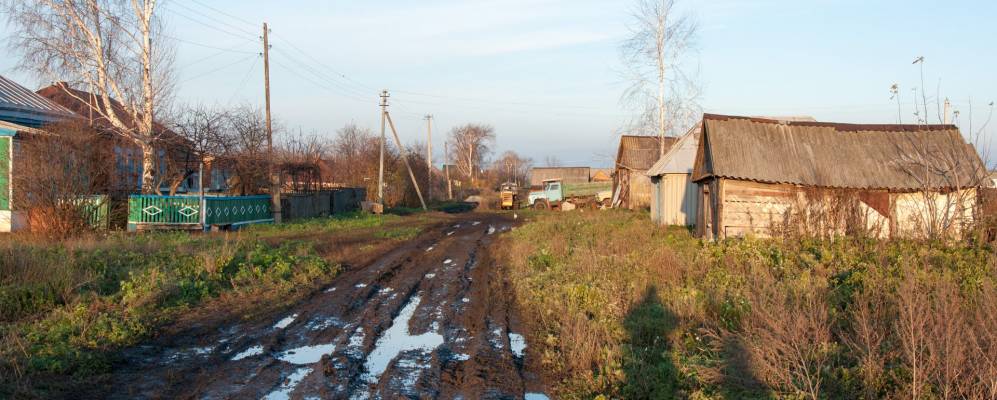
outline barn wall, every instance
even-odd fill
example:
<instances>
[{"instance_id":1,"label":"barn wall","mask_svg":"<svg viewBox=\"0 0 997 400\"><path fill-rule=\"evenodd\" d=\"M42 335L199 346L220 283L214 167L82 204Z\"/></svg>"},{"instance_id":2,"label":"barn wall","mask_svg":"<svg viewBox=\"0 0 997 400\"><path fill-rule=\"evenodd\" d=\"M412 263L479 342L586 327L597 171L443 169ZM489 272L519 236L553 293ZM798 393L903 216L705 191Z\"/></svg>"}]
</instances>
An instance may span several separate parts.
<instances>
[{"instance_id":1,"label":"barn wall","mask_svg":"<svg viewBox=\"0 0 997 400\"><path fill-rule=\"evenodd\" d=\"M695 226L698 207L698 185L692 182L690 174L666 174L655 180L652 180L652 197L651 205L652 219L660 225L670 225Z\"/></svg>"},{"instance_id":2,"label":"barn wall","mask_svg":"<svg viewBox=\"0 0 997 400\"><path fill-rule=\"evenodd\" d=\"M975 189L967 189L946 194L942 193L925 193L924 192L893 194L894 210L896 221L896 234L901 237L923 237L931 226L935 226L943 236L957 236L962 232L962 228L974 221L974 213L977 202L977 193Z\"/></svg>"},{"instance_id":3,"label":"barn wall","mask_svg":"<svg viewBox=\"0 0 997 400\"><path fill-rule=\"evenodd\" d=\"M647 170L625 170L628 172L630 179L629 181L630 185L628 200L626 207L632 210L649 208L651 204L651 196L652 186L650 178L646 174Z\"/></svg>"}]
</instances>

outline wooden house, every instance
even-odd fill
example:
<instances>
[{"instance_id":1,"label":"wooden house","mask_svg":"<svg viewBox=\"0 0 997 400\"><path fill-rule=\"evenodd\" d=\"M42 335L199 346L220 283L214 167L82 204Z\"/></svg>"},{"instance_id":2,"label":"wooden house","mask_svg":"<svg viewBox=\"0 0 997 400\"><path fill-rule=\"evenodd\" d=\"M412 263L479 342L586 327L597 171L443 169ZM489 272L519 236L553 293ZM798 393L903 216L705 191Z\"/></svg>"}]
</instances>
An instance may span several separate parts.
<instances>
[{"instance_id":1,"label":"wooden house","mask_svg":"<svg viewBox=\"0 0 997 400\"><path fill-rule=\"evenodd\" d=\"M631 209L646 209L650 207L651 201L651 181L647 174L647 172L661 156L660 148L661 138L654 136L637 136L625 135L621 137L616 159L613 180L613 206ZM664 137L666 153L678 139L674 137Z\"/></svg>"},{"instance_id":2,"label":"wooden house","mask_svg":"<svg viewBox=\"0 0 997 400\"><path fill-rule=\"evenodd\" d=\"M967 143L955 125L870 125L792 121L706 114L704 118L692 176L698 188L697 232L706 239L746 235L769 236L795 229L826 236L858 232L879 237L953 236L974 219L977 189L986 181L986 170L973 146Z\"/></svg>"},{"instance_id":3,"label":"wooden house","mask_svg":"<svg viewBox=\"0 0 997 400\"><path fill-rule=\"evenodd\" d=\"M61 106L0 75L0 232L8 232L18 230L25 227L27 222L26 217L14 204L14 177L17 172L17 159L20 142L26 135L43 134L40 128L46 125L75 117L73 113Z\"/></svg>"}]
</instances>

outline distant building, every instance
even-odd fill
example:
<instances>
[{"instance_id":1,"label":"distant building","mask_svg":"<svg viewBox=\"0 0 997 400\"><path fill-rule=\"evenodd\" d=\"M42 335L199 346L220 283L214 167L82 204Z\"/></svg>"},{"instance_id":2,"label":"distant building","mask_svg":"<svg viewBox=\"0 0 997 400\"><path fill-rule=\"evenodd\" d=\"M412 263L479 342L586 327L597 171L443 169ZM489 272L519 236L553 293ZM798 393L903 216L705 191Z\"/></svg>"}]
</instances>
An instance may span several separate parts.
<instances>
[{"instance_id":1,"label":"distant building","mask_svg":"<svg viewBox=\"0 0 997 400\"><path fill-rule=\"evenodd\" d=\"M590 182L611 182L612 180L613 169L609 168L591 168L591 173Z\"/></svg>"},{"instance_id":2,"label":"distant building","mask_svg":"<svg viewBox=\"0 0 997 400\"><path fill-rule=\"evenodd\" d=\"M559 179L563 182L571 184L578 183L588 183L590 180L591 167L535 167L530 170L530 185L534 187L542 185L544 180Z\"/></svg>"},{"instance_id":3,"label":"distant building","mask_svg":"<svg viewBox=\"0 0 997 400\"><path fill-rule=\"evenodd\" d=\"M660 157L660 138L655 136L639 136L623 135L620 140L615 166L613 190L614 195L613 202L614 207L620 207L630 209L645 209L650 207L651 199L651 182L646 173ZM674 137L664 137L666 152L678 139Z\"/></svg>"},{"instance_id":4,"label":"distant building","mask_svg":"<svg viewBox=\"0 0 997 400\"><path fill-rule=\"evenodd\" d=\"M697 233L707 239L746 235L770 236L779 234L782 229L798 229L825 234L860 232L880 237L920 237L930 232L936 236L957 236L975 217L978 188L986 184L987 173L979 156L954 125L868 125L794 121L706 114L704 118L691 180L698 185ZM799 224L784 224L794 218Z\"/></svg>"}]
</instances>

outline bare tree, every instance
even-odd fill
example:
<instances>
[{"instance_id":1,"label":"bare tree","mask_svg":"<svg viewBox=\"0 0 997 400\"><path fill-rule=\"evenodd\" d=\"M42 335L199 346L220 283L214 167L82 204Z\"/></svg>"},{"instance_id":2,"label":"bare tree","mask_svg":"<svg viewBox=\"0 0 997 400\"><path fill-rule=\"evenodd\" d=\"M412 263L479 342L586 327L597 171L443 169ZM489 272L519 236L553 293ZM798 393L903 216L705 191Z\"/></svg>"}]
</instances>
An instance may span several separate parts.
<instances>
[{"instance_id":1,"label":"bare tree","mask_svg":"<svg viewBox=\"0 0 997 400\"><path fill-rule=\"evenodd\" d=\"M558 157L554 156L546 156L544 160L544 165L547 167L559 167L563 164L562 163Z\"/></svg>"},{"instance_id":2,"label":"bare tree","mask_svg":"<svg viewBox=\"0 0 997 400\"><path fill-rule=\"evenodd\" d=\"M476 171L479 171L486 157L491 151L491 146L494 142L495 138L494 128L488 125L474 124L466 124L466 125L455 127L450 133L450 142L453 143L453 151L458 170L467 177L473 186L475 181Z\"/></svg>"},{"instance_id":3,"label":"bare tree","mask_svg":"<svg viewBox=\"0 0 997 400\"><path fill-rule=\"evenodd\" d=\"M505 151L499 159L494 162L492 168L501 181L506 182L514 182L518 184L526 183L526 179L532 166L532 160L528 158L522 157L513 151Z\"/></svg>"},{"instance_id":4,"label":"bare tree","mask_svg":"<svg viewBox=\"0 0 997 400\"><path fill-rule=\"evenodd\" d=\"M639 114L629 124L631 130L653 134L663 138L669 133L687 127L699 112L699 106L695 103L699 92L698 83L683 69L683 63L691 50L698 32L698 25L694 20L676 11L676 0L638 0L633 16L634 22L631 28L631 37L623 43L621 51L627 79L631 81L631 85L623 94L623 102ZM666 148L662 139L659 154L664 155Z\"/></svg>"},{"instance_id":5,"label":"bare tree","mask_svg":"<svg viewBox=\"0 0 997 400\"><path fill-rule=\"evenodd\" d=\"M183 171L181 175L167 174L174 178L170 183L171 195L176 192L177 187L182 182L176 178L186 179L192 171L203 169L203 165L224 152L225 144L225 132L229 125L229 115L226 110L213 108L202 105L189 105L180 107L173 112L172 125L179 137L189 149L183 153ZM199 190L205 190L202 186Z\"/></svg>"},{"instance_id":6,"label":"bare tree","mask_svg":"<svg viewBox=\"0 0 997 400\"><path fill-rule=\"evenodd\" d=\"M156 139L154 118L171 91L170 80L173 50L161 40L162 23L158 17L156 0L26 0L9 2L8 21L14 31L11 47L23 54L20 67L52 81L67 81L81 86L93 94L93 98L82 98L67 85L63 87L66 94L91 107L93 112L110 125L115 132L134 142L141 148L143 156L143 192L155 192L154 174L157 156L154 145Z\"/></svg>"}]
</instances>

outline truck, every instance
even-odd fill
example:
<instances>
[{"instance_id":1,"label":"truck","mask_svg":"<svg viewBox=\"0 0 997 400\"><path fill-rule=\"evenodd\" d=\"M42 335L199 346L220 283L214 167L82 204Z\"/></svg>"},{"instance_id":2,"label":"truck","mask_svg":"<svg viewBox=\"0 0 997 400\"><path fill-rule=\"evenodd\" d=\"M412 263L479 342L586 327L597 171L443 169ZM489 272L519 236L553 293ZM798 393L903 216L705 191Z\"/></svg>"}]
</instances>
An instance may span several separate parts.
<instances>
[{"instance_id":1,"label":"truck","mask_svg":"<svg viewBox=\"0 0 997 400\"><path fill-rule=\"evenodd\" d=\"M585 207L592 208L607 208L611 206L612 198L612 182L598 182L567 184L558 179L543 180L540 190L531 190L528 195L528 205L536 210L557 209L562 209L565 203L570 204L575 208Z\"/></svg>"}]
</instances>

